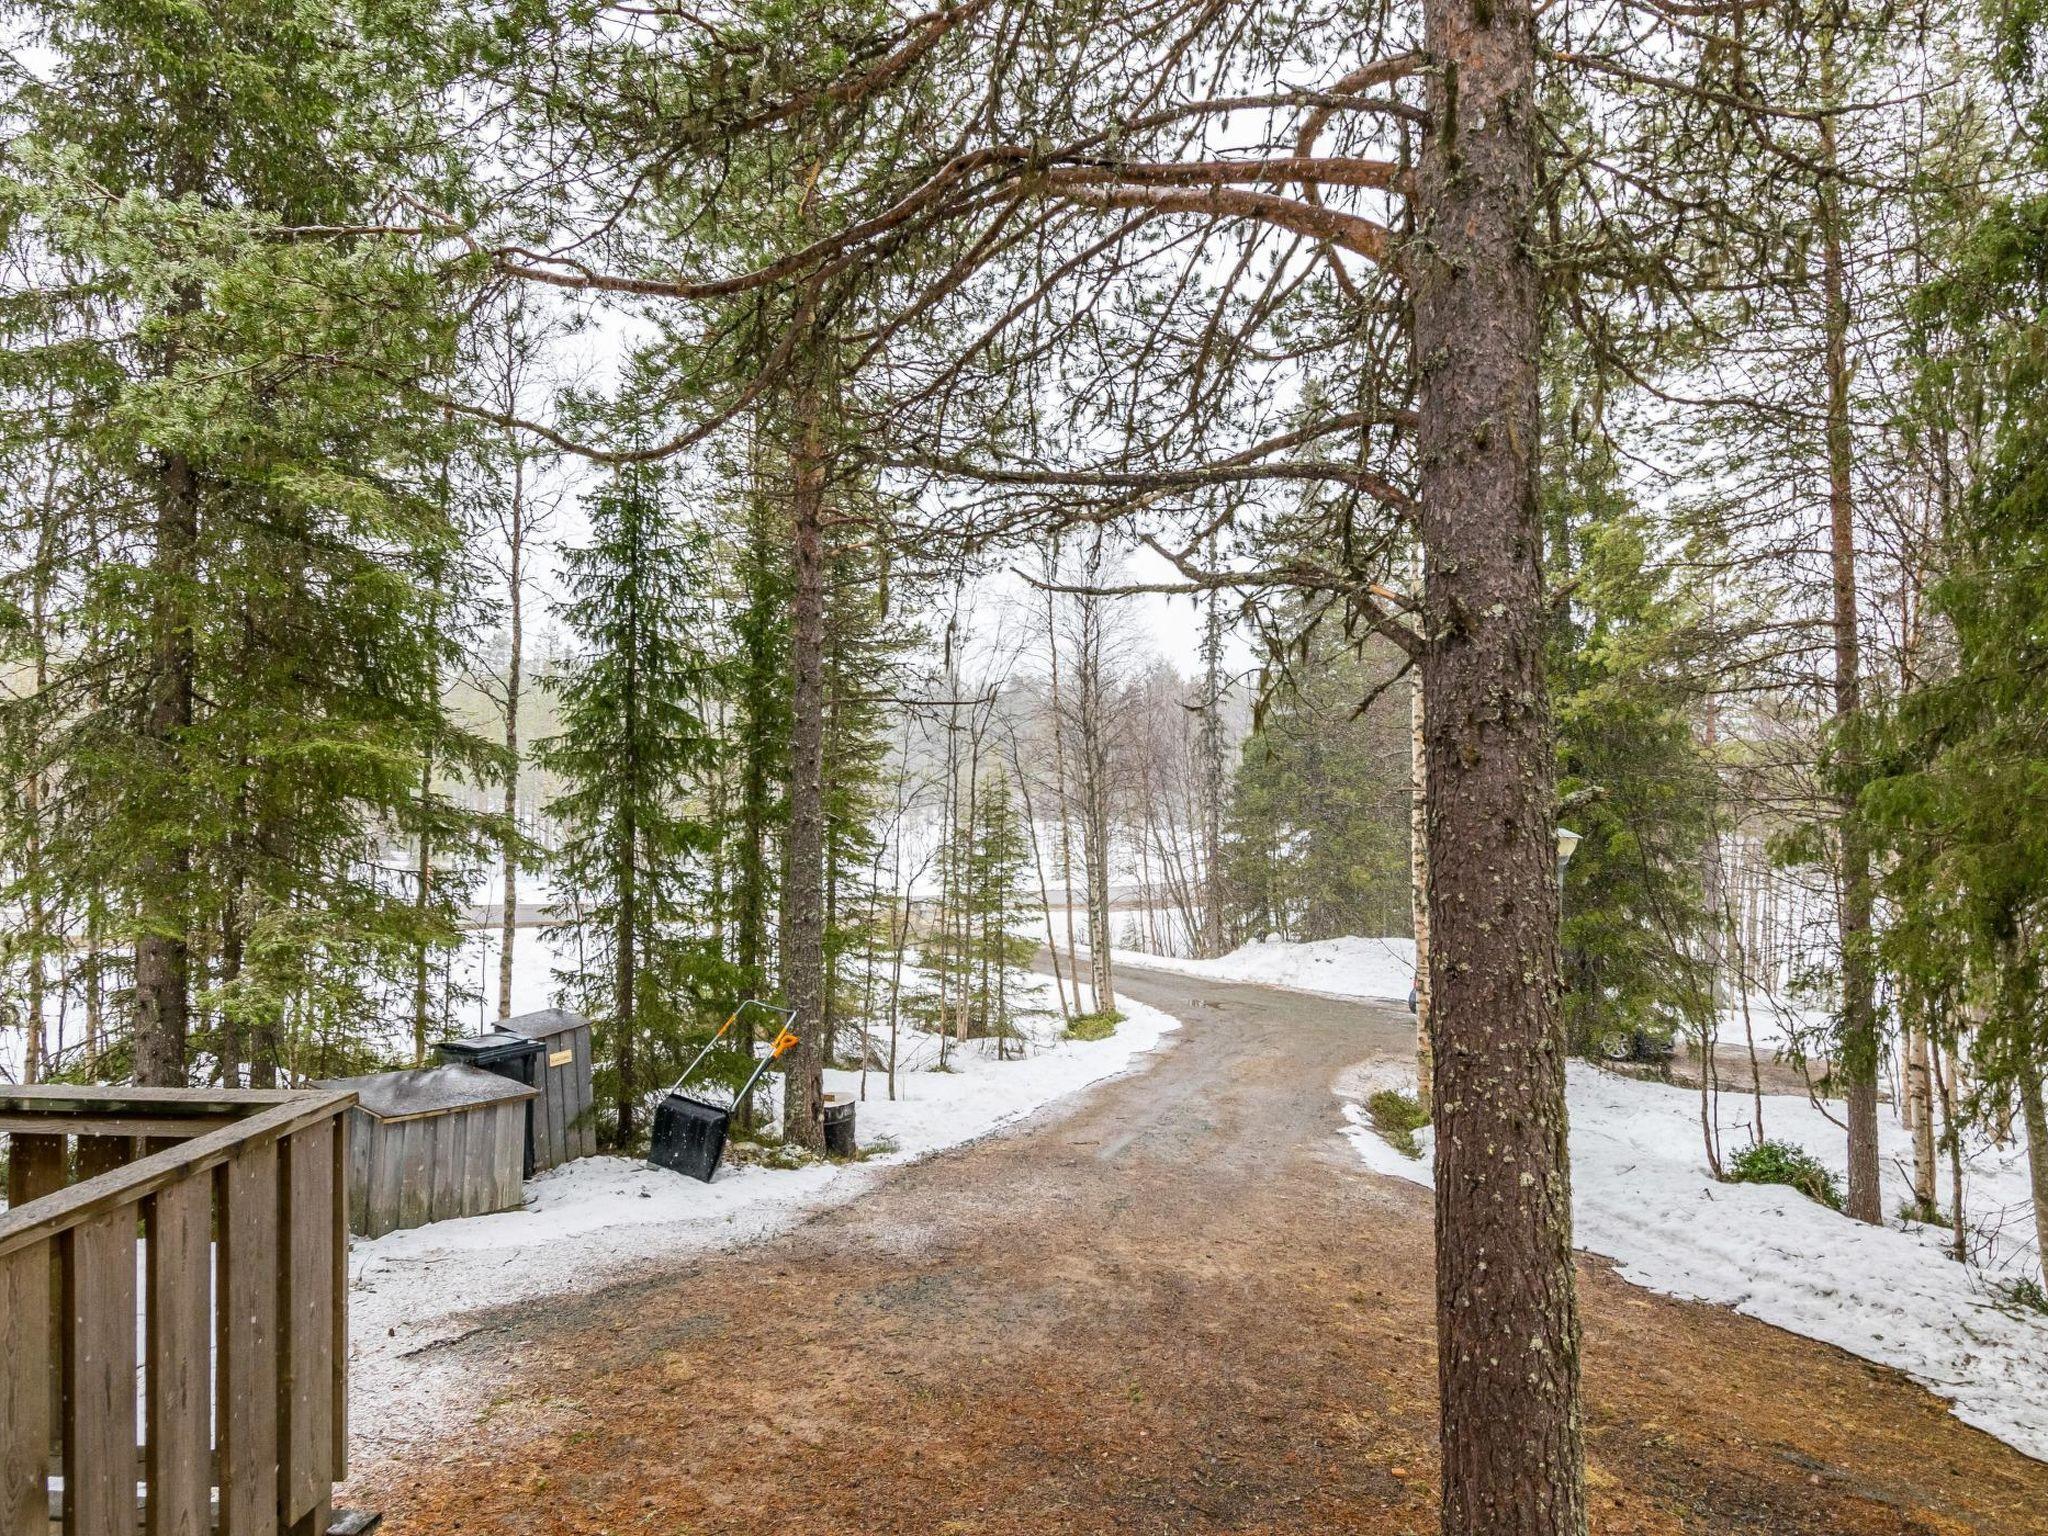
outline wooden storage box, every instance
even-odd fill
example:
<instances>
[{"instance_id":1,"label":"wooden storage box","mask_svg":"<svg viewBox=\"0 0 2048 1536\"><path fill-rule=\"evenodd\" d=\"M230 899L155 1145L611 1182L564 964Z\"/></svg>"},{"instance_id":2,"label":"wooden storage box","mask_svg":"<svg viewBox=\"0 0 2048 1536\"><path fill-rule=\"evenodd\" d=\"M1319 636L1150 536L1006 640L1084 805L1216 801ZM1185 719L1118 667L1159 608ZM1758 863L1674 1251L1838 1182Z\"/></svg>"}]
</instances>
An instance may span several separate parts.
<instances>
[{"instance_id":1,"label":"wooden storage box","mask_svg":"<svg viewBox=\"0 0 2048 1536\"><path fill-rule=\"evenodd\" d=\"M355 1092L359 1102L350 1112L349 1207L351 1231L368 1238L437 1221L521 1208L528 1107L538 1090L473 1067L455 1065L377 1074L320 1085Z\"/></svg>"},{"instance_id":2,"label":"wooden storage box","mask_svg":"<svg viewBox=\"0 0 2048 1536\"><path fill-rule=\"evenodd\" d=\"M544 1050L537 1064L536 1083L541 1097L533 1105L536 1169L545 1169L595 1154L597 1146L594 1122L591 1027L581 1014L551 1008L506 1019L495 1027L540 1042Z\"/></svg>"}]
</instances>

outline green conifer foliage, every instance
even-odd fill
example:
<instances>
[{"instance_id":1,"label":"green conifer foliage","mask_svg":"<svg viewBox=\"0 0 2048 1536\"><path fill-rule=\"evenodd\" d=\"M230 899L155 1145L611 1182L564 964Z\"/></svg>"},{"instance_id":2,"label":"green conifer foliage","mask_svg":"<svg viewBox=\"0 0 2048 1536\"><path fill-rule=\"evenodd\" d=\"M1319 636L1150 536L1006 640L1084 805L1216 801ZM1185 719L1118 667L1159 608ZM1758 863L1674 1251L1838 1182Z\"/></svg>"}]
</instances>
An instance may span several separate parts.
<instances>
[{"instance_id":1,"label":"green conifer foliage","mask_svg":"<svg viewBox=\"0 0 2048 1536\"><path fill-rule=\"evenodd\" d=\"M456 337L446 287L419 251L346 232L375 211L381 168L403 153L409 75L374 44L359 15L332 0L187 6L92 1L27 9L46 62L15 78L4 111L21 130L0 165L0 221L20 280L0 307L0 393L9 443L63 443L63 476L44 505L5 508L10 538L29 543L29 518L55 523L46 558L9 565L16 591L43 583L54 605L44 637L49 675L0 719L14 771L46 778L44 878L71 913L104 906L103 943L127 953L107 995L133 998L129 1046L95 1071L182 1083L195 1065L222 1081L347 1071L377 1054L392 982L421 952L455 938L450 900L409 892L381 866L429 826L452 854L469 838L467 818L422 771L430 757L455 776L485 768L487 750L447 721L438 681L454 650L437 606L455 589L458 536L444 482L452 435L406 384L451 368Z\"/></svg>"},{"instance_id":2,"label":"green conifer foliage","mask_svg":"<svg viewBox=\"0 0 2048 1536\"><path fill-rule=\"evenodd\" d=\"M709 543L703 532L680 518L674 473L645 464L620 468L589 501L590 540L567 556L560 618L572 637L572 652L549 682L557 697L559 732L536 746L540 761L564 786L547 808L561 830L551 870L559 904L576 915L558 934L560 952L575 957L558 976L565 1001L593 1021L604 1140L630 1148L641 1134L641 1101L668 1081L706 1015L720 1012L733 984L701 919L708 855L716 832L703 816L702 782L720 747L706 720L708 698L725 682L708 637Z\"/></svg>"},{"instance_id":3,"label":"green conifer foliage","mask_svg":"<svg viewBox=\"0 0 2048 1536\"><path fill-rule=\"evenodd\" d=\"M1713 980L1707 958L1702 875L1717 794L1717 780L1691 725L1700 637L1697 609L1677 590L1657 548L1655 523L1626 495L1604 439L1573 415L1569 389L1553 389L1543 485L1551 548L1546 574L1553 588L1569 585L1569 602L1559 608L1549 656L1564 823L1583 837L1565 872L1562 931L1565 1018L1573 1048L1587 1052L1622 1043L1636 1031L1660 1040L1681 1033L1697 1040L1711 1018Z\"/></svg>"}]
</instances>

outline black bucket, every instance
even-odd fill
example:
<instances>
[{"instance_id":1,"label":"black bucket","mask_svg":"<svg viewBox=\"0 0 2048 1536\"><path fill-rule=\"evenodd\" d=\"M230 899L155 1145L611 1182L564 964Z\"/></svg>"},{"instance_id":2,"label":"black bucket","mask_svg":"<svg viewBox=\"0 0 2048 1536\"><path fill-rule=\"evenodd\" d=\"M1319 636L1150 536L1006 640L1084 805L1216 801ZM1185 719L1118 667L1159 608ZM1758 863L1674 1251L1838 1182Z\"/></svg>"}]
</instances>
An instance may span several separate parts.
<instances>
[{"instance_id":1,"label":"black bucket","mask_svg":"<svg viewBox=\"0 0 2048 1536\"><path fill-rule=\"evenodd\" d=\"M657 1105L649 1155L654 1164L708 1183L714 1178L723 1156L732 1109L672 1092Z\"/></svg>"},{"instance_id":2,"label":"black bucket","mask_svg":"<svg viewBox=\"0 0 2048 1536\"><path fill-rule=\"evenodd\" d=\"M850 1095L828 1094L823 1099L823 1132L826 1152L833 1157L853 1157L857 1151L855 1129L856 1102Z\"/></svg>"}]
</instances>

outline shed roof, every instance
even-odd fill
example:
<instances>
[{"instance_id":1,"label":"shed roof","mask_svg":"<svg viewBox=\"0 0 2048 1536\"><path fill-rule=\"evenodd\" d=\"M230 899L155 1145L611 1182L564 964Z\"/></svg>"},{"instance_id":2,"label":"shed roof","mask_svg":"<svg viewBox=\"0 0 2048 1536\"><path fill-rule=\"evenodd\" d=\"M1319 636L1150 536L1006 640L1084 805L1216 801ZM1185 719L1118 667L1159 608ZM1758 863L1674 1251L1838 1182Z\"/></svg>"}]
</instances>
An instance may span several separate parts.
<instances>
[{"instance_id":1,"label":"shed roof","mask_svg":"<svg viewBox=\"0 0 2048 1536\"><path fill-rule=\"evenodd\" d=\"M588 1019L579 1013L552 1008L531 1012L501 1020L496 1027L500 1030L535 1039L543 1039L588 1026Z\"/></svg>"},{"instance_id":2,"label":"shed roof","mask_svg":"<svg viewBox=\"0 0 2048 1536\"><path fill-rule=\"evenodd\" d=\"M316 1086L355 1091L360 1108L380 1120L393 1121L534 1098L539 1090L464 1063L382 1073L330 1081Z\"/></svg>"}]
</instances>

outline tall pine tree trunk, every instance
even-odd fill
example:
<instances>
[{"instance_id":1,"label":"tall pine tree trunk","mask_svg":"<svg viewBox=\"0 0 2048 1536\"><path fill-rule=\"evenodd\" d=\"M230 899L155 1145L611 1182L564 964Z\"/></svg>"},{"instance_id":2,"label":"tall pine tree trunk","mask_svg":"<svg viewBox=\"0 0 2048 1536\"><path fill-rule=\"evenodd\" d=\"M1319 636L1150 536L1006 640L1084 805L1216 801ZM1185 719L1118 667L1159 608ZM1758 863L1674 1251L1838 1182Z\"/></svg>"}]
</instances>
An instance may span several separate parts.
<instances>
[{"instance_id":1,"label":"tall pine tree trunk","mask_svg":"<svg viewBox=\"0 0 2048 1536\"><path fill-rule=\"evenodd\" d=\"M803 1147L823 1150L822 1103L824 948L824 825L823 802L824 701L824 558L823 527L826 468L822 398L815 382L799 398L792 458L794 598L792 608L792 720L787 874L783 900L783 980L797 1041L787 1059L784 1136Z\"/></svg>"},{"instance_id":2,"label":"tall pine tree trunk","mask_svg":"<svg viewBox=\"0 0 2048 1536\"><path fill-rule=\"evenodd\" d=\"M1410 796L1411 847L1411 918L1415 949L1413 979L1418 1087L1418 1099L1426 1105L1432 1097L1434 1078L1434 1054L1431 1031L1428 805L1427 786L1425 712L1423 684L1419 669L1413 677L1411 691L1411 773Z\"/></svg>"},{"instance_id":3,"label":"tall pine tree trunk","mask_svg":"<svg viewBox=\"0 0 2048 1536\"><path fill-rule=\"evenodd\" d=\"M138 861L139 928L134 957L134 1076L138 1085L184 1086L189 1022L190 952L189 888L193 870L189 845L148 849ZM199 533L198 473L187 457L173 454L163 468L152 566L158 589L152 616L154 652L144 711L143 736L167 775L175 775L183 751L182 736L193 720L196 662L189 612Z\"/></svg>"},{"instance_id":4,"label":"tall pine tree trunk","mask_svg":"<svg viewBox=\"0 0 2048 1536\"><path fill-rule=\"evenodd\" d=\"M1059 651L1052 581L1057 578L1056 557L1049 555L1047 561L1046 613L1055 791L1059 817L1059 854L1065 906L1065 922L1069 967L1074 979L1076 1012L1084 1012L1079 994L1080 972L1074 916L1073 865L1070 792L1065 750L1066 726L1061 707Z\"/></svg>"},{"instance_id":5,"label":"tall pine tree trunk","mask_svg":"<svg viewBox=\"0 0 2048 1536\"><path fill-rule=\"evenodd\" d=\"M1203 643L1204 687L1200 737L1201 756L1200 953L1207 958L1221 956L1226 950L1223 910L1225 893L1221 853L1226 772L1224 760L1223 699L1223 626L1217 593L1209 593ZM1216 562L1216 547L1212 539L1210 560Z\"/></svg>"},{"instance_id":6,"label":"tall pine tree trunk","mask_svg":"<svg viewBox=\"0 0 2048 1536\"><path fill-rule=\"evenodd\" d=\"M1082 805L1082 838L1094 1011L1109 1012L1115 1009L1109 882L1108 772L1102 646L1101 598L1085 595L1081 600L1082 633L1076 661L1076 682ZM1091 586L1099 581L1103 545L1099 533L1088 560L1087 579Z\"/></svg>"},{"instance_id":7,"label":"tall pine tree trunk","mask_svg":"<svg viewBox=\"0 0 2048 1536\"><path fill-rule=\"evenodd\" d=\"M624 588L630 644L625 647L620 701L623 735L629 760L620 765L624 782L613 853L618 902L614 925L613 1063L616 1080L615 1131L617 1147L629 1150L636 1135L637 1081L637 983L641 935L638 876L640 851L638 813L642 796L651 792L649 766L640 756L642 732L638 658L644 629L640 572L644 570L648 512L641 497L634 496L628 512L633 565Z\"/></svg>"},{"instance_id":8,"label":"tall pine tree trunk","mask_svg":"<svg viewBox=\"0 0 2048 1536\"><path fill-rule=\"evenodd\" d=\"M421 933L425 932L425 917L432 903L432 842L425 816L432 792L432 755L423 753L419 789L422 818L417 844L414 903ZM424 1065L431 1022L431 945L422 937L414 956L413 1019L414 1066Z\"/></svg>"},{"instance_id":9,"label":"tall pine tree trunk","mask_svg":"<svg viewBox=\"0 0 2048 1536\"><path fill-rule=\"evenodd\" d=\"M1414 330L1423 401L1416 454L1426 572L1423 669L1429 797L1431 972L1435 1058L1437 1308L1444 1536L1580 1536L1586 1529L1579 1406L1579 1330L1575 1296L1558 965L1554 761L1543 666L1546 626L1538 501L1540 298L1531 242L1535 176L1534 23L1528 0L1424 0L1425 45L1434 61L1416 199Z\"/></svg>"},{"instance_id":10,"label":"tall pine tree trunk","mask_svg":"<svg viewBox=\"0 0 2048 1536\"><path fill-rule=\"evenodd\" d=\"M1837 174L1834 117L1822 116L1819 127L1821 179L1817 210L1822 244L1825 312L1826 444L1828 465L1834 678L1833 682L1841 891L1838 909L1838 937L1841 955L1841 1040L1835 1068L1844 1085L1848 1126L1847 1215L1867 1223L1882 1223L1878 1125L1879 1043L1871 933L1873 898L1870 842L1857 805L1860 761L1860 649L1852 472L1844 213ZM1822 100L1832 103L1836 95L1833 28L1823 30L1819 51Z\"/></svg>"},{"instance_id":11,"label":"tall pine tree trunk","mask_svg":"<svg viewBox=\"0 0 2048 1536\"><path fill-rule=\"evenodd\" d=\"M617 865L618 901L614 930L613 1062L616 1081L615 1122L616 1145L623 1150L631 1147L636 1133L637 1066L635 1045L637 960L639 937L638 889L637 885L638 831L635 814L636 781L621 807L614 857ZM629 722L633 706L631 669L628 665L627 706Z\"/></svg>"},{"instance_id":12,"label":"tall pine tree trunk","mask_svg":"<svg viewBox=\"0 0 2048 1536\"><path fill-rule=\"evenodd\" d=\"M2044 1102L2044 1073L2040 1060L2035 1056L2023 1065L2019 1084L2027 1139L2031 1197L2035 1222L2037 1258L2044 1284L2048 1284L2048 1237L2041 1236L2048 1233L2048 1102Z\"/></svg>"},{"instance_id":13,"label":"tall pine tree trunk","mask_svg":"<svg viewBox=\"0 0 2048 1536\"><path fill-rule=\"evenodd\" d=\"M504 744L508 766L502 806L503 826L500 843L504 872L498 986L498 1018L511 1017L519 890L518 885L518 797L520 760L519 711L521 700L523 656L523 550L525 535L525 506L524 461L514 449L513 496L509 534L508 591L508 651L504 727Z\"/></svg>"}]
</instances>

